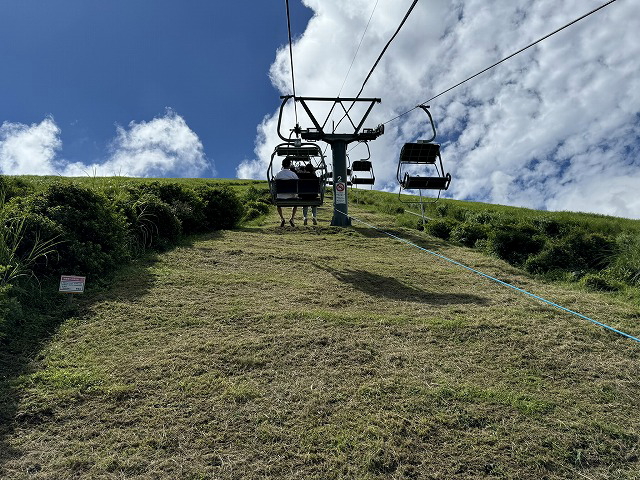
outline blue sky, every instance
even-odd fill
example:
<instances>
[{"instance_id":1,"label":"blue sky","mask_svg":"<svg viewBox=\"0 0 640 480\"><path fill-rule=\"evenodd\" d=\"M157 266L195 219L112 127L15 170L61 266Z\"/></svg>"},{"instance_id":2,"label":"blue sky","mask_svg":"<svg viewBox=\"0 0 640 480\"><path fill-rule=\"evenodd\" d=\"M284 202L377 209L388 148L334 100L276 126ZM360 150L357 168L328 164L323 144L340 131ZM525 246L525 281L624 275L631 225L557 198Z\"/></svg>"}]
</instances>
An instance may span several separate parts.
<instances>
[{"instance_id":1,"label":"blue sky","mask_svg":"<svg viewBox=\"0 0 640 480\"><path fill-rule=\"evenodd\" d=\"M0 12L0 174L118 175L188 177L264 178L273 148L279 141L276 130L279 95L292 93L284 1L231 2L146 0L2 0ZM616 0L612 5L431 103L446 167L454 178L445 197L541 209L585 211L640 219L640 67L640 4L635 0ZM421 0L368 82L362 95L381 98L364 127L376 127L601 4L606 0ZM337 96L355 96L375 60L411 5L412 0L290 0L295 41L293 46L298 96ZM396 173L398 153L403 144L425 136L427 118L418 110L387 124L385 134L370 145L378 189L397 190ZM284 115L285 129L295 125L291 104ZM300 114L301 127L311 126L308 118Z\"/></svg>"},{"instance_id":2,"label":"blue sky","mask_svg":"<svg viewBox=\"0 0 640 480\"><path fill-rule=\"evenodd\" d=\"M252 158L257 124L279 104L279 93L271 84L268 73L277 48L287 42L285 3L260 0L237 2L154 0L57 0L47 1L3 0L0 4L0 58L3 64L0 80L0 121L29 125L42 122L46 116L51 115L60 130L61 148L58 155L71 162L93 163L107 156L109 145L116 135L116 124L125 127L131 122L149 121L164 114L167 107L182 117L199 138L208 159L213 160L217 176L234 178L236 165L244 158ZM292 27L300 35L313 12L295 0L291 3Z\"/></svg>"}]
</instances>

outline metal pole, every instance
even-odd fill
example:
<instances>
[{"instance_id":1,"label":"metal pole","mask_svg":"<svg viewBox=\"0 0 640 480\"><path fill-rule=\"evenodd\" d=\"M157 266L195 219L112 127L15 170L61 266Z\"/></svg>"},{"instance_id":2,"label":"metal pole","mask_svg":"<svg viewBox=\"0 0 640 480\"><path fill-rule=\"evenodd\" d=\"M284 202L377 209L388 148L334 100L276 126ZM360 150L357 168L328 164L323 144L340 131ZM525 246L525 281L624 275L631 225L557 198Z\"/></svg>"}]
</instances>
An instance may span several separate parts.
<instances>
[{"instance_id":1,"label":"metal pole","mask_svg":"<svg viewBox=\"0 0 640 480\"><path fill-rule=\"evenodd\" d=\"M348 141L340 139L331 142L333 161L333 176L334 212L331 224L333 226L351 226L351 220L348 215L347 180L348 182L346 152Z\"/></svg>"}]
</instances>

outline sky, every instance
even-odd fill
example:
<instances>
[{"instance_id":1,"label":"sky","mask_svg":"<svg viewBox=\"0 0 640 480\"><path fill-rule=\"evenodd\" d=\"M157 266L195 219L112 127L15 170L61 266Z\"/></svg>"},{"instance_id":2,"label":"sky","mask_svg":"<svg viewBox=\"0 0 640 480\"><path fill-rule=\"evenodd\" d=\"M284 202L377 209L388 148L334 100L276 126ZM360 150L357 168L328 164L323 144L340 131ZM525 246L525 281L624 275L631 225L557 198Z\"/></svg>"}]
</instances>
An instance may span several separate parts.
<instances>
[{"instance_id":1,"label":"sky","mask_svg":"<svg viewBox=\"0 0 640 480\"><path fill-rule=\"evenodd\" d=\"M285 2L254 0L234 2L147 0L48 0L0 0L0 174L105 175L171 177L264 178L274 148L280 142L276 129L281 95L292 94ZM640 4L634 0L620 0L506 62L430 102L445 167L454 179L443 197L548 210L584 211L640 219ZM418 109L392 119L605 2L600 0L420 0L368 81L361 96L380 98L364 126L370 128L385 123L385 134L370 143L377 190L397 191L396 169L401 145L429 136L428 117ZM297 96L355 96L383 48L397 28L413 0L290 0L295 84ZM283 131L297 123L291 101L283 115ZM349 145L351 161L365 157L364 145ZM300 107L297 119L303 129L313 126ZM327 105L311 105L315 115L322 116ZM348 122L341 123L337 131L348 133ZM360 108L353 109L353 117L363 114Z\"/></svg>"}]
</instances>

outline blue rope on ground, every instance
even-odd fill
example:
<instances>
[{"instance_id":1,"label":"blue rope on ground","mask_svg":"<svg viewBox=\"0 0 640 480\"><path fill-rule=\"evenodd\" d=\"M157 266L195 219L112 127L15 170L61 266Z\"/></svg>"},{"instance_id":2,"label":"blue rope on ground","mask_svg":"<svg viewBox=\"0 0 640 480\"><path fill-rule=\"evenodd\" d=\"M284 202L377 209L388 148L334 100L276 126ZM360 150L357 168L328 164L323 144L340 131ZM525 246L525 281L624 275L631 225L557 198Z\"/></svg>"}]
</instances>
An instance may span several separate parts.
<instances>
[{"instance_id":1,"label":"blue rope on ground","mask_svg":"<svg viewBox=\"0 0 640 480\"><path fill-rule=\"evenodd\" d=\"M574 315L618 334L634 341L640 343L640 339L603 323L597 321L577 312L562 306L556 303L534 294L496 278L435 252L415 244L407 240L388 232L368 223L351 216L348 217L352 219L399 241L407 244L432 255L458 266L484 277L495 282L543 302L549 305Z\"/></svg>"}]
</instances>

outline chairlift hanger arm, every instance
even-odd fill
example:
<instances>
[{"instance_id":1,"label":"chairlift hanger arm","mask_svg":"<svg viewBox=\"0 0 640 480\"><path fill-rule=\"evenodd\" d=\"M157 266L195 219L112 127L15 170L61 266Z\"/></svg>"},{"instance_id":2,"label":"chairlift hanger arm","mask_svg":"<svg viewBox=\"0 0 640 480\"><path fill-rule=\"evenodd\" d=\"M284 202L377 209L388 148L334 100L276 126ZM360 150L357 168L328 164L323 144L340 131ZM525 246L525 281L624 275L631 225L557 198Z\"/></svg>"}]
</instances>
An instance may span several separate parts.
<instances>
[{"instance_id":1,"label":"chairlift hanger arm","mask_svg":"<svg viewBox=\"0 0 640 480\"><path fill-rule=\"evenodd\" d=\"M417 107L420 108L426 112L430 120L431 128L432 126L433 135L429 140L425 140L425 142L431 142L436 138L437 134L436 129L433 118L429 110L429 105L426 105L422 104Z\"/></svg>"},{"instance_id":2,"label":"chairlift hanger arm","mask_svg":"<svg viewBox=\"0 0 640 480\"><path fill-rule=\"evenodd\" d=\"M277 129L278 136L285 142L291 142L290 136L289 138L283 136L281 132L281 124L284 107L291 98L296 98L292 95L280 96L280 98L283 99L280 109L279 114ZM297 135L299 135L299 127L297 124L294 130Z\"/></svg>"}]
</instances>

